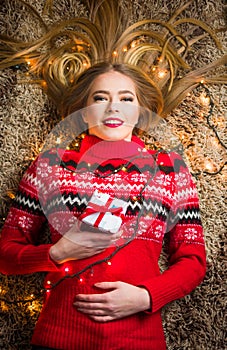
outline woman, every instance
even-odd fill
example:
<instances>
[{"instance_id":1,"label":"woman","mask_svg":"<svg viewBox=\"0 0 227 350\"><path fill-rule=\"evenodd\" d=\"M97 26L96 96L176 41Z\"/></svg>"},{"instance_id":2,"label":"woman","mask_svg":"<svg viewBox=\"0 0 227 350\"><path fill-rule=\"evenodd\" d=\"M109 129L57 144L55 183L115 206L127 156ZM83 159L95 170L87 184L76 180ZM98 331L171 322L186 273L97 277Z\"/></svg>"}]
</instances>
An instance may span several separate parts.
<instances>
[{"instance_id":1,"label":"woman","mask_svg":"<svg viewBox=\"0 0 227 350\"><path fill-rule=\"evenodd\" d=\"M147 151L138 135L149 129L153 113L160 113L163 105L161 93L151 80L140 71L128 65L101 63L90 68L80 76L61 107L69 114L83 108L76 116L76 133L87 128L87 134L83 139L79 150L51 149L40 155L27 171L20 184L18 194L4 226L0 243L0 260L1 272L7 274L24 274L42 271L47 271L45 283L46 293L42 311L36 326L32 340L34 349L96 350L109 349L166 349L161 319L161 308L168 303L189 293L203 280L205 273L205 251L196 188L185 164L179 154L151 151ZM169 233L169 268L161 274L158 265L164 236ZM53 243L37 245L38 236L47 217ZM112 208L108 204L94 205L95 195L103 200L104 196L119 203ZM109 215L106 224L101 226L100 216ZM92 224L89 218L93 213L99 221ZM121 220L117 230L112 230L113 226Z\"/></svg>"}]
</instances>

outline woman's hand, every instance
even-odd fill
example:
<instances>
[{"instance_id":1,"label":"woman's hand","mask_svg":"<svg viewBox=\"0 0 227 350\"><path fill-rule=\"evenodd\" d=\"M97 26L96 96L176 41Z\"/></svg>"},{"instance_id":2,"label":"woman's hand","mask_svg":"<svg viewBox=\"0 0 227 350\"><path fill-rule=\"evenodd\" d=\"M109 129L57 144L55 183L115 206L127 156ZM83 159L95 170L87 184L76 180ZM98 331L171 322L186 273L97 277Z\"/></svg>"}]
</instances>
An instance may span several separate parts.
<instances>
[{"instance_id":1,"label":"woman's hand","mask_svg":"<svg viewBox=\"0 0 227 350\"><path fill-rule=\"evenodd\" d=\"M117 281L119 282L104 282L96 283L95 286L102 289L111 289L113 290L102 294L78 294L76 297L76 301L74 304L78 311L88 315L89 317L95 321L102 322L112 321L113 320L118 319L143 311L150 309L150 297L148 292L145 288L139 287L126 283Z\"/></svg>"},{"instance_id":2,"label":"woman's hand","mask_svg":"<svg viewBox=\"0 0 227 350\"><path fill-rule=\"evenodd\" d=\"M97 254L103 251L108 247L114 244L119 238L121 233L120 232L115 234L105 232L101 232L97 230L97 232L79 231L78 225L74 225L58 242L51 247L49 252L50 256L55 262L59 263L63 263L69 260L76 260L86 258Z\"/></svg>"}]
</instances>

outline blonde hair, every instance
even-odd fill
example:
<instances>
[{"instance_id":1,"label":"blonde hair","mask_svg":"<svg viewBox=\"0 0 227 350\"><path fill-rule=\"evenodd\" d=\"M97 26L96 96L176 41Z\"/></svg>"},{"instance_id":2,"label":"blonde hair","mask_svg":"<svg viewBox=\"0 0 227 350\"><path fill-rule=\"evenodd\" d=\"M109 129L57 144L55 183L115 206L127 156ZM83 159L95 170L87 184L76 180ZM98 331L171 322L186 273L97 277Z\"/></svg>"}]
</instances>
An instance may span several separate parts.
<instances>
[{"instance_id":1,"label":"blonde hair","mask_svg":"<svg viewBox=\"0 0 227 350\"><path fill-rule=\"evenodd\" d=\"M195 69L189 66L186 59L189 51L192 52L192 46L207 35L211 37L218 48L223 49L214 30L202 21L192 18L177 18L193 1L186 2L166 21L155 19L144 19L129 25L128 17L117 0L87 0L89 18L77 17L53 24L49 29L40 17L45 32L39 39L29 42L20 41L8 36L0 34L1 50L0 68L10 67L14 65L26 64L26 61L30 61L29 71L34 74L54 101L62 108L63 102L63 97L71 91L78 91L78 104L86 90L77 78L86 79L86 69L89 74L95 74L95 70L89 69L101 61L114 64L138 67L143 73L140 79L135 70L131 73L139 91L143 79L142 76L147 75L147 82L151 79L159 86L164 98L164 104L161 115L165 116L173 110L184 98L189 92L198 86L200 82L220 84L226 83L227 77L222 74L212 76L216 68L226 64L227 60L227 55L223 55L215 61L202 67ZM200 31L188 31L190 35L181 30L181 25L186 24L201 28L203 32L200 36ZM30 5L26 8L37 17L37 11ZM46 0L46 12L53 5L51 0ZM87 78L87 87L92 78ZM17 0L23 4L25 4L25 0ZM141 104L145 103L141 95ZM149 83L150 88L155 84ZM126 10L130 11L130 4ZM85 75L81 74L85 71Z\"/></svg>"}]
</instances>

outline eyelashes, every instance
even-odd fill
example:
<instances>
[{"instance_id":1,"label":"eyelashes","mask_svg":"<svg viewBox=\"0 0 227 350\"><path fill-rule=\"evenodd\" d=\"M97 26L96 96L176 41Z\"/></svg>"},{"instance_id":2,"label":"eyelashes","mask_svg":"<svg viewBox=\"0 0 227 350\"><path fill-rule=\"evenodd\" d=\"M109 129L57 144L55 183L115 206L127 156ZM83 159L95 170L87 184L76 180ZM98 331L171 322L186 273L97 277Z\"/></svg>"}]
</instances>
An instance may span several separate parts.
<instances>
[{"instance_id":1,"label":"eyelashes","mask_svg":"<svg viewBox=\"0 0 227 350\"><path fill-rule=\"evenodd\" d=\"M93 98L95 102L99 101L104 102L108 101L107 98L102 96L97 95L93 97Z\"/></svg>"},{"instance_id":2,"label":"eyelashes","mask_svg":"<svg viewBox=\"0 0 227 350\"><path fill-rule=\"evenodd\" d=\"M122 100L126 102L133 102L134 100L134 98L130 97L124 97Z\"/></svg>"},{"instance_id":3,"label":"eyelashes","mask_svg":"<svg viewBox=\"0 0 227 350\"><path fill-rule=\"evenodd\" d=\"M95 95L93 98L94 102L109 102L109 98L104 96L99 95ZM119 102L133 102L134 100L134 98L132 97L121 97Z\"/></svg>"}]
</instances>

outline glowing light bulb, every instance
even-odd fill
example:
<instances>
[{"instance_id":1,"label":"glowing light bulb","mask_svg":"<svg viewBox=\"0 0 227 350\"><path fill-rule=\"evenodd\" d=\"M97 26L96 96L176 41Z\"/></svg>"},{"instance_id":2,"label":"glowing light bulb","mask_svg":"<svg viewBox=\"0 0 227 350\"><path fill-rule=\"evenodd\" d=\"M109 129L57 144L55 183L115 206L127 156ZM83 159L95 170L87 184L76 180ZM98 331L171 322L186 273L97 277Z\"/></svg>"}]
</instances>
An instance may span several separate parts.
<instances>
[{"instance_id":1,"label":"glowing light bulb","mask_svg":"<svg viewBox=\"0 0 227 350\"><path fill-rule=\"evenodd\" d=\"M8 191L7 194L8 197L12 199L16 198L15 197L15 196L12 192Z\"/></svg>"},{"instance_id":2,"label":"glowing light bulb","mask_svg":"<svg viewBox=\"0 0 227 350\"><path fill-rule=\"evenodd\" d=\"M113 51L112 55L115 57L118 55L117 51Z\"/></svg>"},{"instance_id":3,"label":"glowing light bulb","mask_svg":"<svg viewBox=\"0 0 227 350\"><path fill-rule=\"evenodd\" d=\"M4 301L1 301L1 310L4 311L8 311L8 307Z\"/></svg>"},{"instance_id":4,"label":"glowing light bulb","mask_svg":"<svg viewBox=\"0 0 227 350\"><path fill-rule=\"evenodd\" d=\"M107 265L111 266L112 264L110 260L109 262L108 260Z\"/></svg>"},{"instance_id":5,"label":"glowing light bulb","mask_svg":"<svg viewBox=\"0 0 227 350\"><path fill-rule=\"evenodd\" d=\"M164 78L164 76L165 76L167 72L164 70L160 70L158 73L158 78L161 78L159 79Z\"/></svg>"},{"instance_id":6,"label":"glowing light bulb","mask_svg":"<svg viewBox=\"0 0 227 350\"><path fill-rule=\"evenodd\" d=\"M205 160L204 163L205 169L208 171L213 172L214 170L214 166L212 162L213 161L207 160Z\"/></svg>"},{"instance_id":7,"label":"glowing light bulb","mask_svg":"<svg viewBox=\"0 0 227 350\"><path fill-rule=\"evenodd\" d=\"M210 97L205 95L203 92L199 97L199 102L204 106L208 106L210 103Z\"/></svg>"},{"instance_id":8,"label":"glowing light bulb","mask_svg":"<svg viewBox=\"0 0 227 350\"><path fill-rule=\"evenodd\" d=\"M69 272L69 267L65 267L64 271L67 273Z\"/></svg>"},{"instance_id":9,"label":"glowing light bulb","mask_svg":"<svg viewBox=\"0 0 227 350\"><path fill-rule=\"evenodd\" d=\"M131 44L131 48L135 48L136 44L136 41L133 41Z\"/></svg>"},{"instance_id":10,"label":"glowing light bulb","mask_svg":"<svg viewBox=\"0 0 227 350\"><path fill-rule=\"evenodd\" d=\"M38 311L40 311L40 306L39 302L38 302L34 300L33 300L29 306L28 304L28 308L32 314L33 314Z\"/></svg>"}]
</instances>

